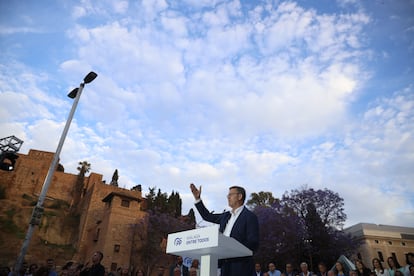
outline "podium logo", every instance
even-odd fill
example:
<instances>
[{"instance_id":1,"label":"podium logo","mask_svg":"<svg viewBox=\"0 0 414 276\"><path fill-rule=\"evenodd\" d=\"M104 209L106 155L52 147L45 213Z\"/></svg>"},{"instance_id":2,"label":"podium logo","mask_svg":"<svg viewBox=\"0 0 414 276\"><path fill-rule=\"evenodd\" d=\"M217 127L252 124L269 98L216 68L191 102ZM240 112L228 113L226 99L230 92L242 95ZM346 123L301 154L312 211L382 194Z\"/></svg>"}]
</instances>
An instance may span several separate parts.
<instances>
[{"instance_id":1,"label":"podium logo","mask_svg":"<svg viewBox=\"0 0 414 276\"><path fill-rule=\"evenodd\" d=\"M175 246L178 246L182 244L182 238L175 238L174 243Z\"/></svg>"}]
</instances>

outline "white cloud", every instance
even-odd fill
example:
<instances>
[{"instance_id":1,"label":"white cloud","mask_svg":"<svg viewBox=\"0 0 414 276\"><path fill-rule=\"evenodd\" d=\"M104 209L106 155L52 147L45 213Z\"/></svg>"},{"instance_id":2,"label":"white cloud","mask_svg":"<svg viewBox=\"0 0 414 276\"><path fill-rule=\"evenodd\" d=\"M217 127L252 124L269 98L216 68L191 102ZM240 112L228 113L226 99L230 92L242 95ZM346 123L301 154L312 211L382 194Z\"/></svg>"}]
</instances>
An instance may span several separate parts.
<instances>
[{"instance_id":1,"label":"white cloud","mask_svg":"<svg viewBox=\"0 0 414 276\"><path fill-rule=\"evenodd\" d=\"M92 164L92 171L99 173L109 182L115 169L119 170L121 187L131 187L142 183L145 194L148 187L156 186L166 192L179 191L184 201L184 212L193 202L188 186L192 182L203 186L203 198L212 209L218 211L226 207L225 192L229 185L246 185L248 192L271 191L278 198L286 191L305 184L317 188L328 188L344 196L350 223L364 221L399 223L398 219L413 219L412 193L409 189L412 178L414 143L412 86L389 95L372 94L368 108L359 114L354 105L368 105L357 101L372 73L364 71L370 49L366 49L366 27L371 21L370 17L348 4L346 14L323 12L303 7L294 2L269 3L246 7L241 1L186 1L180 4L160 0L132 3L117 1L90 2L86 0L68 9L77 23L67 22L68 55L51 57L54 68L49 70L63 76L56 78L54 74L3 61L0 68L0 132L4 137L13 134L25 141L22 152L31 148L50 151L55 150L69 110L69 99L63 100L50 91L67 90L65 83L78 84L90 69L98 73L98 78L85 87L61 154L61 161L67 172L76 173L77 162L87 160ZM384 207L380 199L393 201Z\"/></svg>"}]
</instances>

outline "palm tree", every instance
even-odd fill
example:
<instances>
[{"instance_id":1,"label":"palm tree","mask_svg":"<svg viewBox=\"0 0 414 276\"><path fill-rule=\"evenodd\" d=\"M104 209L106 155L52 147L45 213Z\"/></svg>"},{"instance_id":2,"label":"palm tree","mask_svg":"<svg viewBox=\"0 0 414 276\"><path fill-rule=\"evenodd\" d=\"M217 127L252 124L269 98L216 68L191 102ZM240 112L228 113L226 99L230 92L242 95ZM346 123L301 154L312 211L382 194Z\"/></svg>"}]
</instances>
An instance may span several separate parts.
<instances>
[{"instance_id":1,"label":"palm tree","mask_svg":"<svg viewBox=\"0 0 414 276\"><path fill-rule=\"evenodd\" d=\"M71 209L71 213L75 213L76 206L80 205L78 204L82 196L84 188L84 184L85 174L90 171L91 167L91 164L86 161L83 161L78 163L80 165L76 168L79 172L74 186L72 190L73 202L72 200Z\"/></svg>"},{"instance_id":2,"label":"palm tree","mask_svg":"<svg viewBox=\"0 0 414 276\"><path fill-rule=\"evenodd\" d=\"M79 172L79 176L80 176L84 177L86 173L90 171L91 167L91 164L86 161L83 161L78 163L80 165L77 168L77 169Z\"/></svg>"}]
</instances>

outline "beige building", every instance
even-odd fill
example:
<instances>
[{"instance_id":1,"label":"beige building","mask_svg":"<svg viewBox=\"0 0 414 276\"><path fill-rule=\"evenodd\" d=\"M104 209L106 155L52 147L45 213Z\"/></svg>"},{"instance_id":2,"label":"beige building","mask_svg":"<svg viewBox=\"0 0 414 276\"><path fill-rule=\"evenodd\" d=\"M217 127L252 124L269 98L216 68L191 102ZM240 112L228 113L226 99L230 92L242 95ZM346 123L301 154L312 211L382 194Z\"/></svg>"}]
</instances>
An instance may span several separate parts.
<instances>
[{"instance_id":1,"label":"beige building","mask_svg":"<svg viewBox=\"0 0 414 276\"><path fill-rule=\"evenodd\" d=\"M384 268L388 268L387 258L391 256L395 256L402 267L406 265L406 254L410 252L414 252L414 228L410 227L405 227L385 225L379 225L368 223L359 223L346 229L345 232L349 233L356 237L363 242L359 249L359 251L355 257L361 259L368 268L372 268L372 258L379 258L383 263Z\"/></svg>"}]
</instances>

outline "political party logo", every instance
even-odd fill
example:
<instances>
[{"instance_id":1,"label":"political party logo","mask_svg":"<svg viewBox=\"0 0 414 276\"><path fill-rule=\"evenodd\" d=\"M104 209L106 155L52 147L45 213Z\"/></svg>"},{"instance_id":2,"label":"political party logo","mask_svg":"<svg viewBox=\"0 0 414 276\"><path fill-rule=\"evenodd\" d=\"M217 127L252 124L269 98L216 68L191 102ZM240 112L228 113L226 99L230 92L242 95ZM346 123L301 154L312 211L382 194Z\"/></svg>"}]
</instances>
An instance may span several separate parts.
<instances>
[{"instance_id":1,"label":"political party logo","mask_svg":"<svg viewBox=\"0 0 414 276\"><path fill-rule=\"evenodd\" d=\"M177 237L176 239L175 237L174 244L176 246L178 246L182 244L182 238Z\"/></svg>"},{"instance_id":2,"label":"political party logo","mask_svg":"<svg viewBox=\"0 0 414 276\"><path fill-rule=\"evenodd\" d=\"M183 263L186 267L190 268L192 263L192 258L188 257L183 257Z\"/></svg>"}]
</instances>

